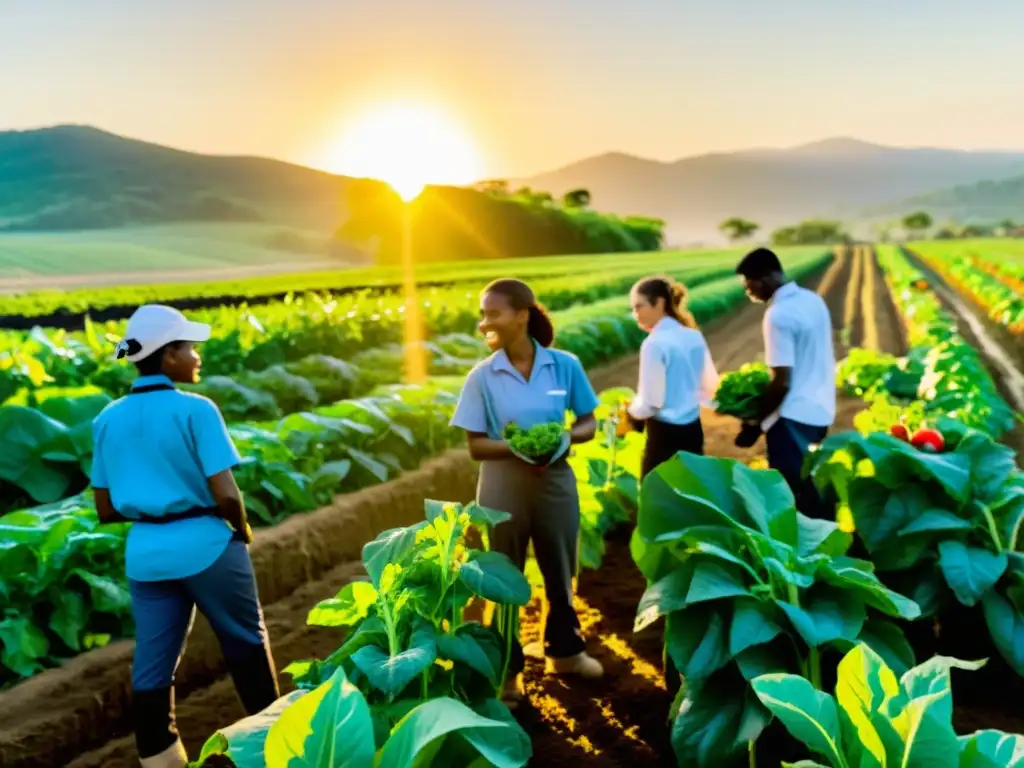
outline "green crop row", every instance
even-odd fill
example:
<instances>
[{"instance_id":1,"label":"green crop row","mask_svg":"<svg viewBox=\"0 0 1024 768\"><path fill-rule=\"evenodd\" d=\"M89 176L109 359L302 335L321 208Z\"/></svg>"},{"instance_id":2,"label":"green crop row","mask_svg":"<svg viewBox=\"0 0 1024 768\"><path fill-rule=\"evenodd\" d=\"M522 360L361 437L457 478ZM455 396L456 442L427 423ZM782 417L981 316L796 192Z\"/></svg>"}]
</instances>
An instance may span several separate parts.
<instances>
[{"instance_id":1,"label":"green crop row","mask_svg":"<svg viewBox=\"0 0 1024 768\"><path fill-rule=\"evenodd\" d=\"M838 383L849 392L868 400L872 407L858 416L857 427L863 431L887 430L899 413L912 404L911 416L917 420L950 416L997 439L1015 425L1014 411L1001 396L978 351L958 333L956 319L947 313L925 279L896 246L880 245L877 249L878 260L905 325L909 349L907 357L902 360L861 350L853 354L838 368Z\"/></svg>"},{"instance_id":2,"label":"green crop row","mask_svg":"<svg viewBox=\"0 0 1024 768\"><path fill-rule=\"evenodd\" d=\"M312 510L336 494L384 481L463 438L447 425L462 379L450 378L432 381L428 387L390 386L374 397L345 401L288 416L276 423L235 424L229 429L245 460L236 473L255 525L272 525L292 514ZM87 493L54 505L11 513L0 519L0 589L14 608L0 624L0 680L13 681L58 663L79 651L130 632L123 582L123 525L99 530ZM24 445L0 459L4 480L54 495L71 486L69 476L83 479L91 458L91 420L100 401L81 403L76 398L53 399L44 427L19 429ZM619 297L600 304L556 314L560 347L578 355L587 367L637 349L644 336ZM691 293L690 308L703 322L747 300L739 282L731 277L696 288ZM797 280L827 263L831 254L786 265ZM58 591L75 603L74 632L66 626L64 612L56 612ZM56 420L59 413L68 423Z\"/></svg>"},{"instance_id":3,"label":"green crop row","mask_svg":"<svg viewBox=\"0 0 1024 768\"><path fill-rule=\"evenodd\" d=\"M1024 281L1003 272L986 254L982 254L959 243L932 243L914 250L915 255L923 261L959 292L979 305L993 322L1006 328L1015 335L1024 334Z\"/></svg>"},{"instance_id":4,"label":"green crop row","mask_svg":"<svg viewBox=\"0 0 1024 768\"><path fill-rule=\"evenodd\" d=\"M208 376L236 376L247 371L256 372L296 362L313 355L325 355L348 362L371 349L403 343L405 302L399 295L375 295L365 292L338 296L312 294L254 307L223 307L190 313L194 319L211 324L214 335L203 347L204 373ZM37 327L28 333L12 332L0 334L0 404L20 388L95 386L116 397L126 392L134 373L133 367L110 359L115 345L124 332L125 322L109 322L103 325L88 323L83 333L49 332ZM615 296L628 306L625 292L646 271L633 269L598 275L564 276L534 282L536 292L552 311ZM474 333L478 319L478 284L427 290L418 295L428 338L449 334ZM731 274L732 263L716 257L705 262L686 261L672 266L670 273L694 286Z\"/></svg>"},{"instance_id":5,"label":"green crop row","mask_svg":"<svg viewBox=\"0 0 1024 768\"><path fill-rule=\"evenodd\" d=\"M0 296L0 317L41 318L53 316L73 320L91 313L123 312L141 304L156 303L193 307L197 305L260 303L289 294L368 292L375 294L396 292L402 288L403 276L401 268L394 266L373 267L293 273L216 282L190 282L84 289L67 291L43 290ZM627 269L639 274L647 270L677 269L681 263L708 263L716 258L731 262L740 256L734 249L604 254L583 257L575 255L440 263L419 270L418 283L425 288L471 283L481 284L498 277L514 275L522 279L533 280L570 275L578 271L581 263L598 265L602 274Z\"/></svg>"}]
</instances>

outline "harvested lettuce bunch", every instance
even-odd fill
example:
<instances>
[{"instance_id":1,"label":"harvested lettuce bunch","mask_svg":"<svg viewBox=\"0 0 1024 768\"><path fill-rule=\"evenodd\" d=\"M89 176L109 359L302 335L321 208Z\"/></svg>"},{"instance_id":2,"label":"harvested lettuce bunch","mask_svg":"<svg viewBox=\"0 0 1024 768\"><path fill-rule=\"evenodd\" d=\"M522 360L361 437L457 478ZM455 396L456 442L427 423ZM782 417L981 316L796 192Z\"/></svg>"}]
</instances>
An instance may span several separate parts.
<instances>
[{"instance_id":1,"label":"harvested lettuce bunch","mask_svg":"<svg viewBox=\"0 0 1024 768\"><path fill-rule=\"evenodd\" d=\"M512 422L505 427L504 434L505 440L514 451L532 459L542 458L551 455L561 446L565 429L563 424L558 422L541 423L533 426L528 429L523 429Z\"/></svg>"}]
</instances>

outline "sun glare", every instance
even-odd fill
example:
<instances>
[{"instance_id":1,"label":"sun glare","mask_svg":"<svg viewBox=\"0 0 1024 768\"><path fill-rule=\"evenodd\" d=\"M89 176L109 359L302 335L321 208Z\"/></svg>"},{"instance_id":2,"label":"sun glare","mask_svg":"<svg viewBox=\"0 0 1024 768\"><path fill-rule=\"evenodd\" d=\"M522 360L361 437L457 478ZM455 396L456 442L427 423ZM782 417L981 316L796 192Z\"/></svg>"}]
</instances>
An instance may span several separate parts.
<instances>
[{"instance_id":1,"label":"sun glare","mask_svg":"<svg viewBox=\"0 0 1024 768\"><path fill-rule=\"evenodd\" d=\"M350 176L375 178L389 183L404 200L412 200L428 184L470 184L480 179L480 161L473 141L452 121L441 112L425 105L400 103L381 106L371 111L345 130L330 160L331 169Z\"/></svg>"}]
</instances>

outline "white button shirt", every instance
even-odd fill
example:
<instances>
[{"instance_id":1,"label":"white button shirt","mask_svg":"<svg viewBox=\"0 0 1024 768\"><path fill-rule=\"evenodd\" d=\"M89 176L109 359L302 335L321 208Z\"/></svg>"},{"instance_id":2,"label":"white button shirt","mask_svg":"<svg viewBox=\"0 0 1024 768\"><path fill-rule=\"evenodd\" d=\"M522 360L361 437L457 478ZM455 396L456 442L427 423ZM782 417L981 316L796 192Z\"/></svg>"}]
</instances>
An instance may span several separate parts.
<instances>
[{"instance_id":1,"label":"white button shirt","mask_svg":"<svg viewBox=\"0 0 1024 768\"><path fill-rule=\"evenodd\" d=\"M641 346L638 391L629 408L630 415L639 420L653 419L675 425L689 424L700 417L700 405L710 406L718 387L719 377L711 357L707 343L701 331L686 327L672 317L664 316L654 327Z\"/></svg>"},{"instance_id":2,"label":"white button shirt","mask_svg":"<svg viewBox=\"0 0 1024 768\"><path fill-rule=\"evenodd\" d=\"M763 329L766 364L770 367L786 367L791 369L790 388L780 408L761 424L765 432L782 417L810 426L829 427L834 423L836 410L835 357L833 343L832 320L826 304L818 294L790 282L779 288L771 299L763 321Z\"/></svg>"}]
</instances>

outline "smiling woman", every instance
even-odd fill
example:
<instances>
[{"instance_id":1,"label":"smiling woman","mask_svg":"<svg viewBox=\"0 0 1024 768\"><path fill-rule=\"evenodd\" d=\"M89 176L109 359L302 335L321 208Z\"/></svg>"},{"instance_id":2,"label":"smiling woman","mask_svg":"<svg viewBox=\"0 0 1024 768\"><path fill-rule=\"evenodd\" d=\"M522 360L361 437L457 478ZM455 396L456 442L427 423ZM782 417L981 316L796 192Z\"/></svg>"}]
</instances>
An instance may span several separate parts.
<instances>
[{"instance_id":1,"label":"smiling woman","mask_svg":"<svg viewBox=\"0 0 1024 768\"><path fill-rule=\"evenodd\" d=\"M480 162L474 141L440 111L429 106L410 103L397 103L382 106L369 112L360 120L350 125L329 158L329 167L346 175L379 179L388 183L406 200L414 198L427 183L460 185L472 183L480 178Z\"/></svg>"}]
</instances>

